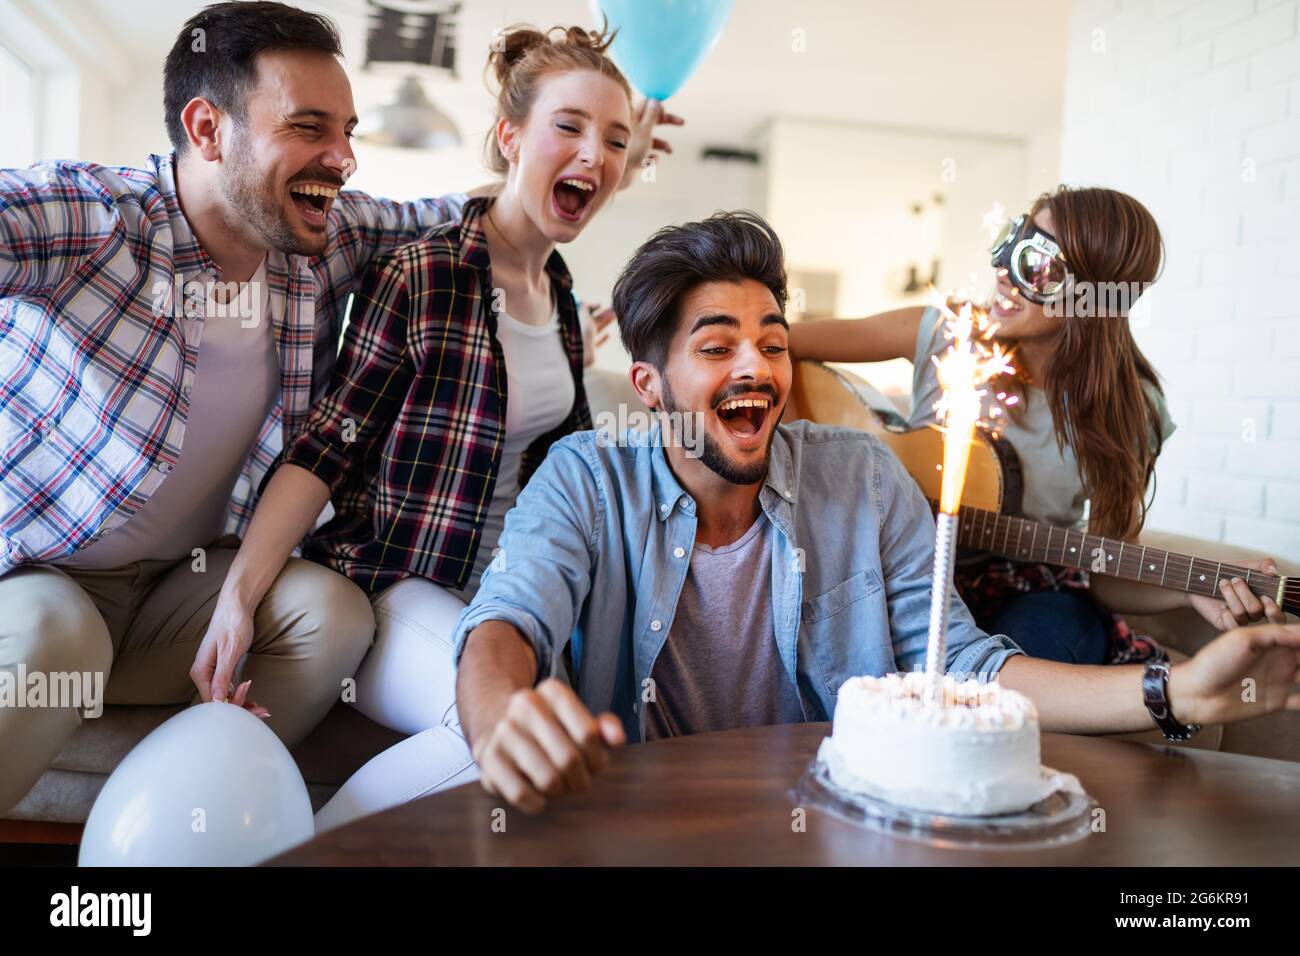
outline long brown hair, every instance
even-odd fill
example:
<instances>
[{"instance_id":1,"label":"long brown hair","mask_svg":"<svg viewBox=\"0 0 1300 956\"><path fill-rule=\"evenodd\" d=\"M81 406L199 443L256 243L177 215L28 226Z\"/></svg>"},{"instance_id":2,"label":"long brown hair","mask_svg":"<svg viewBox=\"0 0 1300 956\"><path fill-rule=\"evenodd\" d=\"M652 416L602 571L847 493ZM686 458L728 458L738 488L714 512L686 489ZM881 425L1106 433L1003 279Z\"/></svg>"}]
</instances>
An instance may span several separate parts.
<instances>
[{"instance_id":1,"label":"long brown hair","mask_svg":"<svg viewBox=\"0 0 1300 956\"><path fill-rule=\"evenodd\" d=\"M526 121L536 97L540 81L546 74L590 70L609 77L619 84L631 101L631 89L627 80L606 52L614 37L613 32L592 31L579 27L556 27L544 32L528 25L517 24L508 28L494 38L486 69L492 73L498 85L497 115L521 126ZM509 163L501 153L494 125L488 132L485 144L487 163L492 171L503 174L509 169Z\"/></svg>"},{"instance_id":2,"label":"long brown hair","mask_svg":"<svg viewBox=\"0 0 1300 956\"><path fill-rule=\"evenodd\" d=\"M1030 216L1047 207L1074 286L1066 294L1077 307L1061 318L1061 330L1044 368L1042 387L1053 417L1058 446L1070 445L1077 457L1082 482L1091 500L1089 526L1093 533L1115 538L1133 538L1141 530L1146 514L1146 496L1162 441L1161 415L1142 383L1162 394L1155 369L1138 348L1130 330L1129 311L1134 296L1101 296L1098 286L1142 292L1158 277L1163 257L1163 242L1154 217L1139 201L1114 189L1061 187L1036 199ZM1091 304L1083 303L1082 295L1091 295Z\"/></svg>"}]
</instances>

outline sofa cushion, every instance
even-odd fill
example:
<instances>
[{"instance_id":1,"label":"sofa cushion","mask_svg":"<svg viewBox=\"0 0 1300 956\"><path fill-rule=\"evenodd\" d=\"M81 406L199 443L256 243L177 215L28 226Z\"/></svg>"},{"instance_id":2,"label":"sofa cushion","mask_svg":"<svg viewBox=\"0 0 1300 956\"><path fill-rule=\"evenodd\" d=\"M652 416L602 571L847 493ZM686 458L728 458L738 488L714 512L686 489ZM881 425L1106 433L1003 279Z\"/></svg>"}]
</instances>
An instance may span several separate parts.
<instances>
[{"instance_id":1,"label":"sofa cushion","mask_svg":"<svg viewBox=\"0 0 1300 956\"><path fill-rule=\"evenodd\" d=\"M185 705L153 706L120 706L105 706L100 717L84 719L52 764L53 769L84 774L108 775L135 745L168 719L183 710Z\"/></svg>"},{"instance_id":2,"label":"sofa cushion","mask_svg":"<svg viewBox=\"0 0 1300 956\"><path fill-rule=\"evenodd\" d=\"M167 719L182 710L184 706L117 706L106 706L101 717L84 720L54 762L24 799L6 815L8 819L83 823L108 776L132 748ZM371 721L349 705L337 703L312 733L291 751L305 780L314 810L320 808L349 776L375 755L403 739L403 735Z\"/></svg>"}]
</instances>

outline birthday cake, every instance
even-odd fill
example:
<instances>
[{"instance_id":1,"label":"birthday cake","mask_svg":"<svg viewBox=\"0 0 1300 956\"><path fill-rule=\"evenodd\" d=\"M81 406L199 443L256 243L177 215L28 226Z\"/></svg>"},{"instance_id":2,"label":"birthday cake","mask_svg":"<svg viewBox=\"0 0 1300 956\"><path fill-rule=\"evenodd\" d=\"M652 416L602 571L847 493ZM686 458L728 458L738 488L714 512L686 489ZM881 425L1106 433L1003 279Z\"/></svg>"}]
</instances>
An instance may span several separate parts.
<instances>
[{"instance_id":1,"label":"birthday cake","mask_svg":"<svg viewBox=\"0 0 1300 956\"><path fill-rule=\"evenodd\" d=\"M1061 786L1059 776L1040 767L1039 725L1036 710L1028 697L994 683L960 682L946 675L939 682L940 703L926 695L928 675L917 672L880 677L854 677L841 686L834 714L832 735L824 741L819 753L835 786L905 808L955 816L990 816L1024 811Z\"/></svg>"}]
</instances>

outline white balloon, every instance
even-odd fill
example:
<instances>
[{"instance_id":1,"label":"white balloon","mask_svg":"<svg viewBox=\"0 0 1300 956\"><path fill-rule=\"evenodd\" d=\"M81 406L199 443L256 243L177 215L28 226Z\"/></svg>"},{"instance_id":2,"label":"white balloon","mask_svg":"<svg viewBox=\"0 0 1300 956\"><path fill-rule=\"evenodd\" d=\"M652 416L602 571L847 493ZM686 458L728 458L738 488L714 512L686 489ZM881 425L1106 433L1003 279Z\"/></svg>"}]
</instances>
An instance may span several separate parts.
<instances>
[{"instance_id":1,"label":"white balloon","mask_svg":"<svg viewBox=\"0 0 1300 956\"><path fill-rule=\"evenodd\" d=\"M187 708L158 727L133 749L110 776L92 808L84 830L79 857L80 866L239 866L256 864L314 836L313 814L303 778L287 749L261 719L233 704L211 702Z\"/></svg>"}]
</instances>

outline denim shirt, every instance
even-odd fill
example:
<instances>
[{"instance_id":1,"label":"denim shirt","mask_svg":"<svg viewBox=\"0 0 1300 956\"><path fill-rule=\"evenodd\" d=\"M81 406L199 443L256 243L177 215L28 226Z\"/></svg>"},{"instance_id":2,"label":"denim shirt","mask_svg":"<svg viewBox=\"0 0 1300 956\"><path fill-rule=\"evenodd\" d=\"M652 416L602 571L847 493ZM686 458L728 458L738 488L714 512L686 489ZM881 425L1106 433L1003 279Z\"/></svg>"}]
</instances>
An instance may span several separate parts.
<instances>
[{"instance_id":1,"label":"denim shirt","mask_svg":"<svg viewBox=\"0 0 1300 956\"><path fill-rule=\"evenodd\" d=\"M670 630L697 532L696 502L680 485L669 466L657 427L650 432L579 431L557 442L507 514L499 551L476 596L459 618L454 639L457 664L469 634L482 623L497 619L516 626L536 651L539 677L571 675L579 697L592 712L613 711L633 741L644 740L643 691ZM850 677L921 669L926 655L935 526L926 500L898 460L879 440L863 432L801 421L776 428L768 473L758 500L774 527L771 587L775 638L786 673L797 688L805 721L829 720L841 685ZM946 662L948 671L990 680L1019 648L1005 636L986 636L953 590Z\"/></svg>"}]
</instances>

